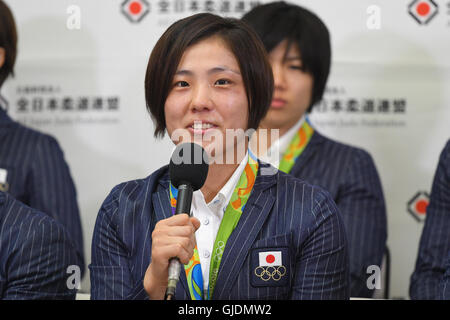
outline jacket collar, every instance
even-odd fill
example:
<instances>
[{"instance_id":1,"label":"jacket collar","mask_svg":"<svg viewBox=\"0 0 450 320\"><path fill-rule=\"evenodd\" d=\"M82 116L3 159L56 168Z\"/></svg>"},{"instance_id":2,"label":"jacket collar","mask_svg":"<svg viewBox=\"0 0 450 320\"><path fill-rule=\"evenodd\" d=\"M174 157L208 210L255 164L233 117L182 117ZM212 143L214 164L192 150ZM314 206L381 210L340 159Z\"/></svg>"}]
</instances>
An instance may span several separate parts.
<instances>
[{"instance_id":1,"label":"jacket collar","mask_svg":"<svg viewBox=\"0 0 450 320\"><path fill-rule=\"evenodd\" d=\"M223 255L219 269L219 273L212 299L219 299L227 293L235 281L250 249L272 208L275 198L273 194L270 190L276 184L278 176L278 170L266 163L259 161L259 167L258 172L252 192L244 209L242 216L227 242ZM170 182L168 170L161 176L158 182L160 186L153 195L152 199L157 221L168 218L172 215L170 205L169 184ZM181 272L180 277L181 284L184 291L182 295L178 290L179 298L186 296L190 296L185 272Z\"/></svg>"},{"instance_id":2,"label":"jacket collar","mask_svg":"<svg viewBox=\"0 0 450 320\"><path fill-rule=\"evenodd\" d=\"M276 183L276 179L277 175L276 174L278 170L273 167L269 164L258 160L259 164L259 167L253 190L262 190L268 188ZM170 182L170 179L168 171L168 166L164 166L166 167L161 168L162 173L158 181L163 188L163 190L168 190ZM273 174L267 174L271 172Z\"/></svg>"},{"instance_id":3,"label":"jacket collar","mask_svg":"<svg viewBox=\"0 0 450 320\"><path fill-rule=\"evenodd\" d=\"M302 169L314 154L327 139L323 136L315 129L313 134L309 142L304 150L295 162L290 172L291 175L296 176L296 173Z\"/></svg>"}]
</instances>

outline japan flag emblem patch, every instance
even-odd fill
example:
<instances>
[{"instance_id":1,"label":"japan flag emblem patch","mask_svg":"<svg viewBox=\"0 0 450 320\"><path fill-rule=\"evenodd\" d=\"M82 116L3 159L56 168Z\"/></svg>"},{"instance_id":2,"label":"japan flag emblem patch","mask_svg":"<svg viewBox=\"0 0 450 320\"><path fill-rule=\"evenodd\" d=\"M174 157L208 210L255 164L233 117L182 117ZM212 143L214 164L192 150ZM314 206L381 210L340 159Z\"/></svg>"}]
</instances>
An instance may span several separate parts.
<instances>
[{"instance_id":1,"label":"japan flag emblem patch","mask_svg":"<svg viewBox=\"0 0 450 320\"><path fill-rule=\"evenodd\" d=\"M268 251L266 252L259 252L258 254L259 260L259 264L254 271L254 273L257 277L266 282L270 280L277 281L281 280L286 274L286 268L282 262L282 251Z\"/></svg>"},{"instance_id":2,"label":"japan flag emblem patch","mask_svg":"<svg viewBox=\"0 0 450 320\"><path fill-rule=\"evenodd\" d=\"M268 252L259 252L259 266L281 266L282 264L282 258L281 251L270 251Z\"/></svg>"}]
</instances>

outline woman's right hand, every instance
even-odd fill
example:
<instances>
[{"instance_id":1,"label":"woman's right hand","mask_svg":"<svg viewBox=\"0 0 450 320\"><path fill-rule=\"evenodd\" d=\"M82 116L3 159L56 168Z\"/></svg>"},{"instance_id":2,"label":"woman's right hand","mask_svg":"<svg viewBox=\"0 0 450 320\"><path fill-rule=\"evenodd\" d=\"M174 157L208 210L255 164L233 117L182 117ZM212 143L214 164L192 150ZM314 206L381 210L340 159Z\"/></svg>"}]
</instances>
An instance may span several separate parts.
<instances>
[{"instance_id":1,"label":"woman's right hand","mask_svg":"<svg viewBox=\"0 0 450 320\"><path fill-rule=\"evenodd\" d=\"M159 221L156 225L152 235L152 250L151 261L146 271L144 278L144 287L151 300L160 300L164 299L165 292L168 282L168 272L169 260L174 257L178 258L182 264L187 264L193 255L195 246L195 232L200 226L200 222L197 218L184 214L178 214L166 219Z\"/></svg>"}]
</instances>

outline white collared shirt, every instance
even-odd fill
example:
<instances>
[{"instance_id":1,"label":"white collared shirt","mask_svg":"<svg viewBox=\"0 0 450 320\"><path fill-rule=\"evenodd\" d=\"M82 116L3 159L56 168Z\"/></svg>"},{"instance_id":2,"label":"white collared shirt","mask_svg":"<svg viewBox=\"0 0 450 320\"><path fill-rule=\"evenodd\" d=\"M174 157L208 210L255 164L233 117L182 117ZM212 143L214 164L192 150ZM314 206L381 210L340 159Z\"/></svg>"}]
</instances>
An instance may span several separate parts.
<instances>
[{"instance_id":1,"label":"white collared shirt","mask_svg":"<svg viewBox=\"0 0 450 320\"><path fill-rule=\"evenodd\" d=\"M305 116L304 114L294 126L293 126L283 135L271 145L266 154L258 156L263 161L269 163L276 168L279 168L279 164L291 141L297 132L303 124L305 120Z\"/></svg>"},{"instance_id":2,"label":"white collared shirt","mask_svg":"<svg viewBox=\"0 0 450 320\"><path fill-rule=\"evenodd\" d=\"M201 225L195 234L198 251L202 270L204 290L204 294L208 292L209 280L210 264L214 243L223 217L234 190L245 167L248 161L248 152L227 182L217 194L212 201L207 204L201 190L198 190L193 193L192 208L192 215L200 221Z\"/></svg>"}]
</instances>

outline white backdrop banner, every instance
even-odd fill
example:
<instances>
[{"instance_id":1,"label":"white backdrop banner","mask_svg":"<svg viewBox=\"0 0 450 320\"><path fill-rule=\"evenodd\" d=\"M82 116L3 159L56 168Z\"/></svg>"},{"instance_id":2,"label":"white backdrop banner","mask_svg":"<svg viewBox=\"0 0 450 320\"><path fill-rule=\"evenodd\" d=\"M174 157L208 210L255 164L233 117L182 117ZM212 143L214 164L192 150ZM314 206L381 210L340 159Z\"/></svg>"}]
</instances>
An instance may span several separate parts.
<instances>
[{"instance_id":1,"label":"white backdrop banner","mask_svg":"<svg viewBox=\"0 0 450 320\"><path fill-rule=\"evenodd\" d=\"M168 161L173 147L167 137L160 141L153 139L153 125L145 107L144 80L148 58L156 41L170 24L183 17L203 11L239 18L253 6L270 1L232 0L5 0L14 13L18 27L19 47L15 78L9 79L1 93L13 118L24 124L55 136L62 146L77 188L84 233L86 259L89 264L92 235L98 210L111 189L120 182L145 177ZM440 152L450 135L450 76L450 0L342 0L298 0L293 2L309 8L324 20L332 36L333 64L324 100L315 109L311 117L312 123L324 134L334 139L366 149L373 157L381 177L388 210L388 243L391 253L391 298L408 298L409 278L413 270L433 177ZM82 292L89 292L89 273L82 282Z\"/></svg>"}]
</instances>

